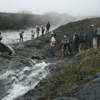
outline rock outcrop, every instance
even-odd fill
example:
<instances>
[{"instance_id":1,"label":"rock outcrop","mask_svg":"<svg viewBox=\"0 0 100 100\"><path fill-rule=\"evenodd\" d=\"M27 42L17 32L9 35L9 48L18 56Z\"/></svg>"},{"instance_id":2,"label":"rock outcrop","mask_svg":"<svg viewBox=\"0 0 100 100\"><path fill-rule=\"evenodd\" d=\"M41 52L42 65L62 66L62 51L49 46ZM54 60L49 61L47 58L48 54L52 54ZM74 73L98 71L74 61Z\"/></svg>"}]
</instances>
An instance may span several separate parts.
<instances>
[{"instance_id":1,"label":"rock outcrop","mask_svg":"<svg viewBox=\"0 0 100 100\"><path fill-rule=\"evenodd\" d=\"M0 42L0 50L2 53L7 52L10 56L12 53L11 49L4 44Z\"/></svg>"}]
</instances>

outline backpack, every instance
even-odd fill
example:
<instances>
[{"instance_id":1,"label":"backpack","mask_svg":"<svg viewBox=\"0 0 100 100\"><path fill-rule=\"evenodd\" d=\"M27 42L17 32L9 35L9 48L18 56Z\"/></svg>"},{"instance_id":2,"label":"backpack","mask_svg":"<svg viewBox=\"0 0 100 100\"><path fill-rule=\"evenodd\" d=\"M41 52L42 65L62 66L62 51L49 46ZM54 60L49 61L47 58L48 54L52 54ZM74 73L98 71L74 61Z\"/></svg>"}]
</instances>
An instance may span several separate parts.
<instances>
[{"instance_id":1,"label":"backpack","mask_svg":"<svg viewBox=\"0 0 100 100\"><path fill-rule=\"evenodd\" d=\"M57 36L55 32L53 30L54 36Z\"/></svg>"},{"instance_id":2,"label":"backpack","mask_svg":"<svg viewBox=\"0 0 100 100\"><path fill-rule=\"evenodd\" d=\"M69 39L65 39L67 40L62 40L63 45L65 45L69 44Z\"/></svg>"},{"instance_id":3,"label":"backpack","mask_svg":"<svg viewBox=\"0 0 100 100\"><path fill-rule=\"evenodd\" d=\"M82 33L82 42L86 42L87 38L85 33Z\"/></svg>"},{"instance_id":4,"label":"backpack","mask_svg":"<svg viewBox=\"0 0 100 100\"><path fill-rule=\"evenodd\" d=\"M48 23L46 27L49 28L50 28L50 24Z\"/></svg>"},{"instance_id":5,"label":"backpack","mask_svg":"<svg viewBox=\"0 0 100 100\"><path fill-rule=\"evenodd\" d=\"M40 29L41 28L37 27L37 31L40 31Z\"/></svg>"},{"instance_id":6,"label":"backpack","mask_svg":"<svg viewBox=\"0 0 100 100\"><path fill-rule=\"evenodd\" d=\"M54 45L56 48L57 42L56 40Z\"/></svg>"},{"instance_id":7,"label":"backpack","mask_svg":"<svg viewBox=\"0 0 100 100\"><path fill-rule=\"evenodd\" d=\"M97 28L97 34L96 32L97 36L100 35L100 27Z\"/></svg>"}]
</instances>

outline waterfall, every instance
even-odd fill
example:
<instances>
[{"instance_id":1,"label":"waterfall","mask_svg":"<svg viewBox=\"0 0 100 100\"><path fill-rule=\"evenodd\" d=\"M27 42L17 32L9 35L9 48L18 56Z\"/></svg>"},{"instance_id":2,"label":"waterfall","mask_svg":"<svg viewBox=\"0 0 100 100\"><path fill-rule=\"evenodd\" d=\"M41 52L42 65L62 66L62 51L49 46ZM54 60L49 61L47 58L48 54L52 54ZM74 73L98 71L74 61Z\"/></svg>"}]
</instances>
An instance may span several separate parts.
<instances>
[{"instance_id":1,"label":"waterfall","mask_svg":"<svg viewBox=\"0 0 100 100\"><path fill-rule=\"evenodd\" d=\"M4 73L0 74L0 85L3 85L1 89L0 98L2 100L13 100L22 95L23 95L29 91L29 90L34 89L34 88L40 81L41 80L46 77L49 73L49 72L46 68L46 66L50 65L50 63L46 63L43 61L37 63L37 61L32 60L28 61L30 62L31 66L27 66L23 68L19 68L15 70L9 69L11 70L8 70Z\"/></svg>"}]
</instances>

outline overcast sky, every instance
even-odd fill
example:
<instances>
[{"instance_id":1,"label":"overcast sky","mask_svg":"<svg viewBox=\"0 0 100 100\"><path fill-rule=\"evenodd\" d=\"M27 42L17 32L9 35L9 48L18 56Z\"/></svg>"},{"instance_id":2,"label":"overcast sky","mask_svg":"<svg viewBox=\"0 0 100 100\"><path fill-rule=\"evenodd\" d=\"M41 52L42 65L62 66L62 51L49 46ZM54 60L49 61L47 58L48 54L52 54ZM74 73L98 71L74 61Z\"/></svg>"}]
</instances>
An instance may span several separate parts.
<instances>
[{"instance_id":1,"label":"overcast sky","mask_svg":"<svg viewBox=\"0 0 100 100\"><path fill-rule=\"evenodd\" d=\"M34 14L43 14L43 13L52 11L60 13L67 13L74 16L84 16L99 15L100 17L100 0L0 0L0 12L15 12L26 11L30 11Z\"/></svg>"}]
</instances>

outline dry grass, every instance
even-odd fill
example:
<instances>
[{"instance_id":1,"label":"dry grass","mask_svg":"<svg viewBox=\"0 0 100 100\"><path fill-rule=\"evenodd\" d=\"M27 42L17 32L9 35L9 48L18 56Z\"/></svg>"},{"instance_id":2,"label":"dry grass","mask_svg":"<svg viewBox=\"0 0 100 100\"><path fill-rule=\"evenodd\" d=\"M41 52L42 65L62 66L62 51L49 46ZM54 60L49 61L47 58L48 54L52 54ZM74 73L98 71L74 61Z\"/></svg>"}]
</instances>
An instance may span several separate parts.
<instances>
[{"instance_id":1,"label":"dry grass","mask_svg":"<svg viewBox=\"0 0 100 100\"><path fill-rule=\"evenodd\" d=\"M83 58L77 66L70 67L68 68L59 68L54 71L51 72L53 76L49 80L50 85L43 91L41 97L43 97L52 98L62 94L62 92L66 91L69 88L74 84L81 81L86 77L94 74L97 72L100 72L100 47L98 50L90 49L86 51L83 55L84 55Z\"/></svg>"}]
</instances>

